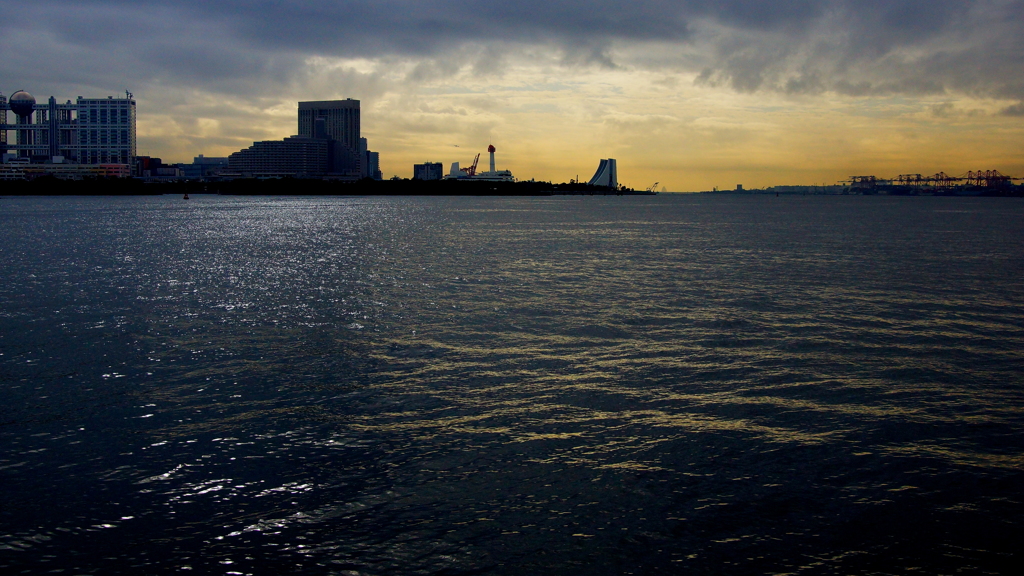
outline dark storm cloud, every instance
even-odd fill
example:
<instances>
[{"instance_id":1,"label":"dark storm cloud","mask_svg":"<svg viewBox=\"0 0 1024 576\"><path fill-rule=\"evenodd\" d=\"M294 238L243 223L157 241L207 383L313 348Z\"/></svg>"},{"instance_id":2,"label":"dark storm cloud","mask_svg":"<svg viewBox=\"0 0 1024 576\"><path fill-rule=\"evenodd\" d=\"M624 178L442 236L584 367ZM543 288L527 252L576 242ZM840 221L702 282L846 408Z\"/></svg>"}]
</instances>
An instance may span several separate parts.
<instances>
[{"instance_id":1,"label":"dark storm cloud","mask_svg":"<svg viewBox=\"0 0 1024 576\"><path fill-rule=\"evenodd\" d=\"M1021 102L1014 105L1009 106L1005 108L1000 113L1005 116L1024 117L1024 102Z\"/></svg>"},{"instance_id":2,"label":"dark storm cloud","mask_svg":"<svg viewBox=\"0 0 1024 576\"><path fill-rule=\"evenodd\" d=\"M733 26L728 35L710 44L710 64L703 68L697 82L728 85L741 92L768 88L794 93L814 93L828 90L855 96L907 94L911 95L934 94L949 91L992 97L1015 98L1024 95L1024 86L1018 70L1024 69L1024 43L1017 24L1024 18L1024 3L1016 0L1000 1L937 0L921 1L861 0L854 2L837 1L816 3L817 9L807 9L803 18L791 17L784 28L759 35L754 27Z\"/></svg>"},{"instance_id":3,"label":"dark storm cloud","mask_svg":"<svg viewBox=\"0 0 1024 576\"><path fill-rule=\"evenodd\" d=\"M661 54L659 66L700 73L700 82L728 86L740 91L779 90L795 94L833 91L853 95L925 94L947 91L1016 99L1024 97L1024 42L1018 26L1024 19L1024 0L716 0L658 0L612 1L520 0L513 2L470 0L284 1L96 0L72 3L47 1L8 5L0 28L2 53L32 52L6 58L0 66L5 76L33 77L66 74L76 77L103 75L139 82L192 82L203 87L214 83L227 90L286 82L307 56L444 59L468 46L549 46L562 51L565 65L642 66L644 46L678 47L678 57ZM642 54L638 61L621 61L614 49L626 47Z\"/></svg>"}]
</instances>

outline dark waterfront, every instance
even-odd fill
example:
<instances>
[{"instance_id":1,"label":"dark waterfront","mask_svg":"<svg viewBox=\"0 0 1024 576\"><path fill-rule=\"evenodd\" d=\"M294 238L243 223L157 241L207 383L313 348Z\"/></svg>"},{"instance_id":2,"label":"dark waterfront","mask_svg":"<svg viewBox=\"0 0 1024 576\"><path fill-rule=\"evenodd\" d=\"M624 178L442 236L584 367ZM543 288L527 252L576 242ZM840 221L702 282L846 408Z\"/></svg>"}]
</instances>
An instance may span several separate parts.
<instances>
[{"instance_id":1,"label":"dark waterfront","mask_svg":"<svg viewBox=\"0 0 1024 576\"><path fill-rule=\"evenodd\" d=\"M1008 198L662 196L650 197L452 198L249 198L245 197L1 198L0 210L0 574L86 574L789 574L1016 573L1024 528L1024 201Z\"/></svg>"}]
</instances>

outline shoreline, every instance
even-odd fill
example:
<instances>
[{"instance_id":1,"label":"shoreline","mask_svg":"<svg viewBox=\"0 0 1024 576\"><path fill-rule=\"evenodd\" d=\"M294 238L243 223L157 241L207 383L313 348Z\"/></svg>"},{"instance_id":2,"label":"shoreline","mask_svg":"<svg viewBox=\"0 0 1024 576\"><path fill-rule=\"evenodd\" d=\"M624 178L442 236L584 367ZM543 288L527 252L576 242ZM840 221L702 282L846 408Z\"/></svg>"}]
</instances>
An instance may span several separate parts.
<instances>
[{"instance_id":1,"label":"shoreline","mask_svg":"<svg viewBox=\"0 0 1024 576\"><path fill-rule=\"evenodd\" d=\"M39 178L29 181L8 181L0 185L0 196L83 196L195 194L243 195L256 196L376 195L387 196L541 196L564 195L653 195L657 194L623 187L616 189L579 183L521 182L386 180L374 180L366 179L354 182L289 178L273 179L241 179L207 182L194 181L148 182L137 179L60 180L55 178Z\"/></svg>"}]
</instances>

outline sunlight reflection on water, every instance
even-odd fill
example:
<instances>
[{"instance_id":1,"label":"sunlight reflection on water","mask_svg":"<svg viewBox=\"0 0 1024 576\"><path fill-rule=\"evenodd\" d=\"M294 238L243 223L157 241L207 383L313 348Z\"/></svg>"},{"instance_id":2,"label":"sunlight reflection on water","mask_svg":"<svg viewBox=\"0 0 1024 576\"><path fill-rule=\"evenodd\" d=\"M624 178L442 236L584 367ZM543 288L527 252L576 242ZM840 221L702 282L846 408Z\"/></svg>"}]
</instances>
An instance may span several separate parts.
<instances>
[{"instance_id":1,"label":"sunlight reflection on water","mask_svg":"<svg viewBox=\"0 0 1024 576\"><path fill-rule=\"evenodd\" d=\"M185 205L169 199L13 199L5 205L2 250L8 281L0 288L4 406L0 412L5 487L0 566L6 570L77 569L80 573L201 572L348 574L606 574L699 571L718 573L895 573L910 570L996 571L1021 534L1022 411L1022 207L1014 199L697 197L497 199L327 198L264 199L199 197Z\"/></svg>"}]
</instances>

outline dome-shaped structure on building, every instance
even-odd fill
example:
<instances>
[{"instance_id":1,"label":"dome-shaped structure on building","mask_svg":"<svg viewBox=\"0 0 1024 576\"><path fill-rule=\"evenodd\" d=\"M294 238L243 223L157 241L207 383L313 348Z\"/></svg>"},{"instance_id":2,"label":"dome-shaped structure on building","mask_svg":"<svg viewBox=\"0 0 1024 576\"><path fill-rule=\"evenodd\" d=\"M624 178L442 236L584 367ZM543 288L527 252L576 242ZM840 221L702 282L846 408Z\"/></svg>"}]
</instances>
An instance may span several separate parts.
<instances>
[{"instance_id":1,"label":"dome-shaped structure on building","mask_svg":"<svg viewBox=\"0 0 1024 576\"><path fill-rule=\"evenodd\" d=\"M24 117L31 115L36 101L32 95L23 90L18 90L9 98L9 107L17 116Z\"/></svg>"}]
</instances>

